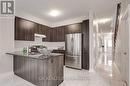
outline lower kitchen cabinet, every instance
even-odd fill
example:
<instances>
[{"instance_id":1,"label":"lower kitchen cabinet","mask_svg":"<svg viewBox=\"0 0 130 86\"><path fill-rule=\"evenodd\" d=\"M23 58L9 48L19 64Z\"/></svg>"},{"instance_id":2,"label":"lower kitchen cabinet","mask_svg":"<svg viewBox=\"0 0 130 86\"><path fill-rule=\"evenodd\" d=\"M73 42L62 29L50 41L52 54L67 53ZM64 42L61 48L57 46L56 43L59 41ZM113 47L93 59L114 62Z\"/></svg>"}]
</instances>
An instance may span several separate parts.
<instances>
[{"instance_id":1,"label":"lower kitchen cabinet","mask_svg":"<svg viewBox=\"0 0 130 86\"><path fill-rule=\"evenodd\" d=\"M39 60L38 65L38 82L37 86L48 86L48 62L43 60Z\"/></svg>"},{"instance_id":2,"label":"lower kitchen cabinet","mask_svg":"<svg viewBox=\"0 0 130 86\"><path fill-rule=\"evenodd\" d=\"M34 59L26 57L20 56L14 56L14 73L18 76L28 81L37 86L57 86L61 83L63 82L63 56L59 56L47 58L43 60L38 59Z\"/></svg>"},{"instance_id":3,"label":"lower kitchen cabinet","mask_svg":"<svg viewBox=\"0 0 130 86\"><path fill-rule=\"evenodd\" d=\"M54 59L49 59L48 62L48 77L49 75L48 79L49 77L48 82L48 86L56 86L60 84L63 80L63 66L62 68L63 64L63 58L52 58ZM58 61L60 62L57 62ZM58 69L58 70L57 71L57 69Z\"/></svg>"},{"instance_id":4,"label":"lower kitchen cabinet","mask_svg":"<svg viewBox=\"0 0 130 86\"><path fill-rule=\"evenodd\" d=\"M63 61L64 59L63 63L64 62L63 64L65 65L65 50L59 50L55 49L51 52L54 53L60 53L64 55Z\"/></svg>"},{"instance_id":5,"label":"lower kitchen cabinet","mask_svg":"<svg viewBox=\"0 0 130 86\"><path fill-rule=\"evenodd\" d=\"M38 74L38 69L37 71L38 64L37 66L38 60L32 59L28 59L29 61L27 65L30 65L27 67L29 68L25 70L28 70L29 69L30 82L34 83L32 84L37 84L38 80L38 76L37 78ZM27 75L26 72L25 74Z\"/></svg>"},{"instance_id":6,"label":"lower kitchen cabinet","mask_svg":"<svg viewBox=\"0 0 130 86\"><path fill-rule=\"evenodd\" d=\"M31 82L31 83L36 85L37 83L37 73L38 75L37 68L37 60L33 59L25 58L27 57L14 56L14 73L24 79L30 82Z\"/></svg>"}]
</instances>

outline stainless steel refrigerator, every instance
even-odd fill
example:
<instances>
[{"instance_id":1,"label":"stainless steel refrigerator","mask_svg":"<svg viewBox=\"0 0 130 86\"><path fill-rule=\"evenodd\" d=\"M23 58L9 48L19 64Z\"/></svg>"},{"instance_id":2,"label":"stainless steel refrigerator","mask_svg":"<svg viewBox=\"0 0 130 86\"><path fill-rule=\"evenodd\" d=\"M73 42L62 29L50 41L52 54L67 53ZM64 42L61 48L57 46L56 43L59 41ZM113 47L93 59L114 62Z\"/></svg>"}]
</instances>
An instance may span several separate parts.
<instances>
[{"instance_id":1,"label":"stainless steel refrigerator","mask_svg":"<svg viewBox=\"0 0 130 86\"><path fill-rule=\"evenodd\" d=\"M82 34L80 33L76 33L74 34L67 34L66 37L66 52L65 61L65 65L69 67L78 69L82 69Z\"/></svg>"}]
</instances>

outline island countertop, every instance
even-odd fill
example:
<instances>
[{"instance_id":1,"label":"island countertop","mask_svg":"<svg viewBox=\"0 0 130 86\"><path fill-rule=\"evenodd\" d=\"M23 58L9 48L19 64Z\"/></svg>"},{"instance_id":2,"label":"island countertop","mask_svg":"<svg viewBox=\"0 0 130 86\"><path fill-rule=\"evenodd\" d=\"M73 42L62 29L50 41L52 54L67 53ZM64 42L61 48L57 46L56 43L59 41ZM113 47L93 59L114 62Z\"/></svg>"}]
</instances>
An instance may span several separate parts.
<instances>
[{"instance_id":1,"label":"island countertop","mask_svg":"<svg viewBox=\"0 0 130 86\"><path fill-rule=\"evenodd\" d=\"M17 56L27 57L35 59L41 59L41 60L46 58L50 58L58 56L63 56L63 54L57 53L51 53L51 54L47 56L39 53L32 54L28 53L24 53L21 51L16 51L14 52L5 53L7 54Z\"/></svg>"}]
</instances>

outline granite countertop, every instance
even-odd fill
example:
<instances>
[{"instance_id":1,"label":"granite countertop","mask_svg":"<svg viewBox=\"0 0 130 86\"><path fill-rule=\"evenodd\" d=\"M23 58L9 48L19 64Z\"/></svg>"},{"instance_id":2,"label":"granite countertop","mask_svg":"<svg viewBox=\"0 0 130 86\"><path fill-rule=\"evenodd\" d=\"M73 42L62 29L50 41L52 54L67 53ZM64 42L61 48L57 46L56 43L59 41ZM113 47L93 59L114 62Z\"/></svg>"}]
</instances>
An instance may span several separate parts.
<instances>
[{"instance_id":1,"label":"granite countertop","mask_svg":"<svg viewBox=\"0 0 130 86\"><path fill-rule=\"evenodd\" d=\"M5 53L7 54L16 56L20 56L27 57L35 59L42 59L54 57L59 56L63 56L63 54L57 53L51 53L50 55L46 56L42 54L38 53L33 54L25 53L21 52L23 51L14 51L16 52Z\"/></svg>"}]
</instances>

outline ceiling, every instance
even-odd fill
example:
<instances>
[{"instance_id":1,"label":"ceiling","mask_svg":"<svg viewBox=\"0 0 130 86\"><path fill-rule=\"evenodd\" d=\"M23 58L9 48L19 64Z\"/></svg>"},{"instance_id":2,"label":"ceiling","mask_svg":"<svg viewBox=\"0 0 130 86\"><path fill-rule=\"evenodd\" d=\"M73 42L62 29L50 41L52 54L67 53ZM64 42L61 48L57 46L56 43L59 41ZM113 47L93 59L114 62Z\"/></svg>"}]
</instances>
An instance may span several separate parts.
<instances>
[{"instance_id":1,"label":"ceiling","mask_svg":"<svg viewBox=\"0 0 130 86\"><path fill-rule=\"evenodd\" d=\"M89 12L91 11L95 13L95 16L96 18L101 17L111 17L115 11L116 5L116 0L18 0L14 1L16 2L16 14L19 13L19 14L26 13L31 15L29 16L33 16L46 21L52 23L61 22L69 19L73 19L79 17L88 16ZM61 16L56 17L52 17L46 14L52 10L54 9L56 9L62 12Z\"/></svg>"}]
</instances>

